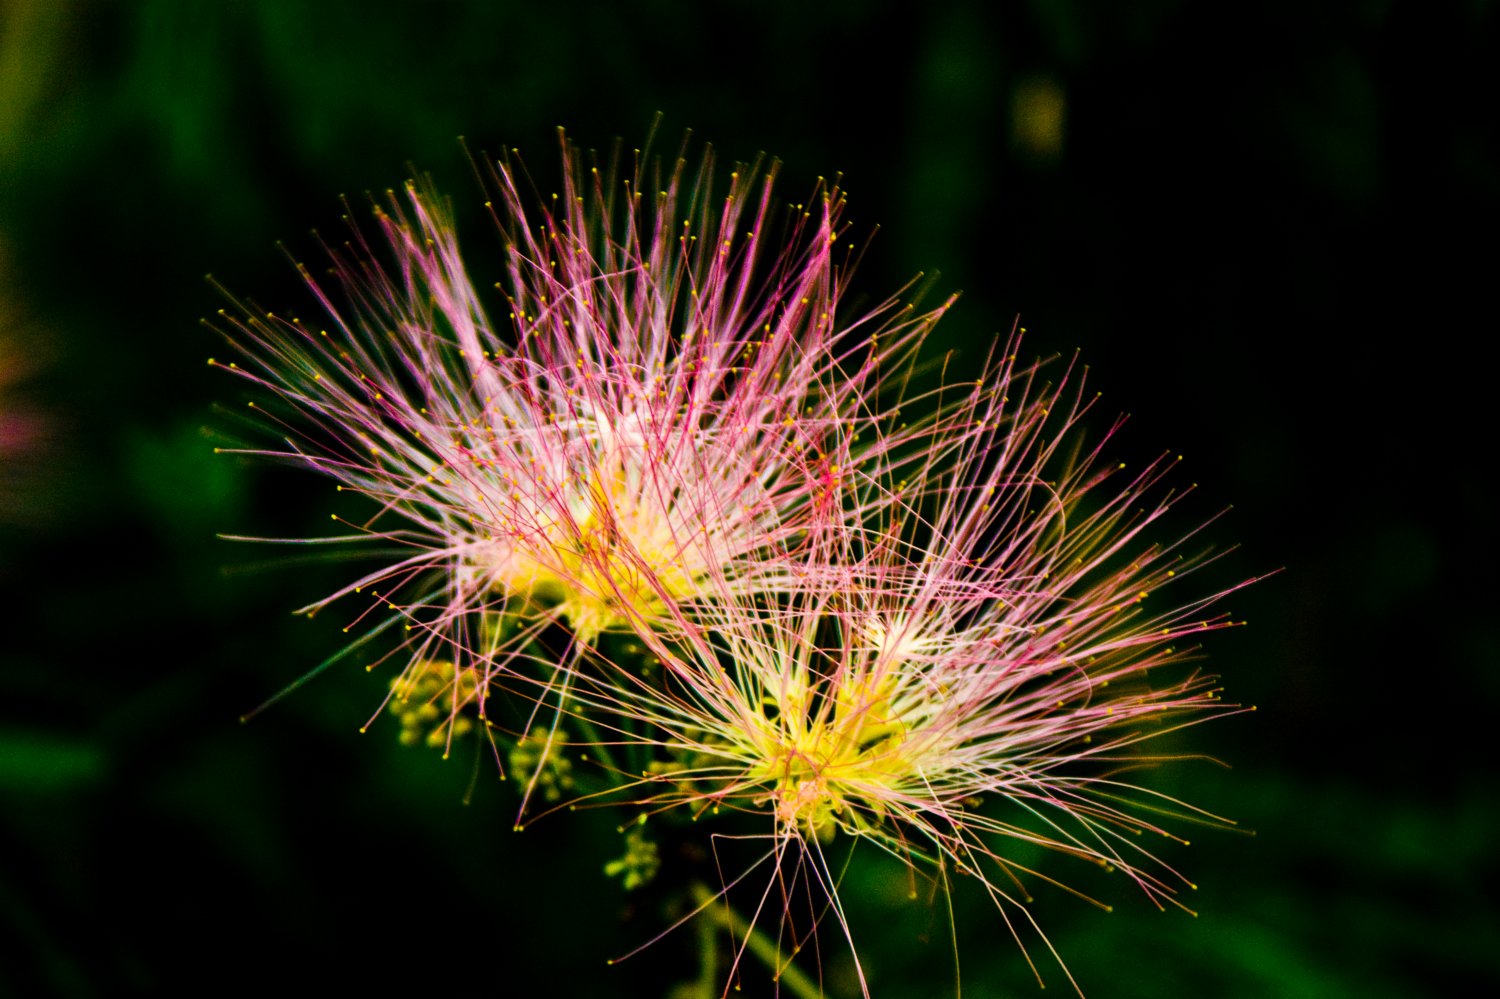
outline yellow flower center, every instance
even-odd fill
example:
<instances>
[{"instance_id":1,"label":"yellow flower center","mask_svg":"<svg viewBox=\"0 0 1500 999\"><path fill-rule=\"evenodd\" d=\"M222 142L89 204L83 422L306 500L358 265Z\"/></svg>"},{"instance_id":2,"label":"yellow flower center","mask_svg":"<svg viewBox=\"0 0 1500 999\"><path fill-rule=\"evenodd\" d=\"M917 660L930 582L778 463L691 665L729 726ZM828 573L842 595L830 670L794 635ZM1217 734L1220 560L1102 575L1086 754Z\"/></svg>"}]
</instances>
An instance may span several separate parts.
<instances>
[{"instance_id":1,"label":"yellow flower center","mask_svg":"<svg viewBox=\"0 0 1500 999\"><path fill-rule=\"evenodd\" d=\"M626 624L632 617L649 619L660 614L668 604L692 595L705 568L699 556L676 538L670 511L648 501L654 494L618 463L611 472L596 471L571 504L570 515L545 524L538 537L525 539L496 561L492 571L495 584L506 592L527 595L554 606L579 637L589 642L602 632Z\"/></svg>"},{"instance_id":2,"label":"yellow flower center","mask_svg":"<svg viewBox=\"0 0 1500 999\"><path fill-rule=\"evenodd\" d=\"M852 799L879 817L884 812L879 789L897 787L913 773L913 764L904 752L910 727L892 713L892 682L863 675L851 680L835 681L834 689L815 706L805 688L792 689L780 698L768 698L776 709L776 718L767 720L761 747L765 760L759 776L775 784L770 799L779 820L826 841L840 825L865 826L866 818L846 808Z\"/></svg>"}]
</instances>

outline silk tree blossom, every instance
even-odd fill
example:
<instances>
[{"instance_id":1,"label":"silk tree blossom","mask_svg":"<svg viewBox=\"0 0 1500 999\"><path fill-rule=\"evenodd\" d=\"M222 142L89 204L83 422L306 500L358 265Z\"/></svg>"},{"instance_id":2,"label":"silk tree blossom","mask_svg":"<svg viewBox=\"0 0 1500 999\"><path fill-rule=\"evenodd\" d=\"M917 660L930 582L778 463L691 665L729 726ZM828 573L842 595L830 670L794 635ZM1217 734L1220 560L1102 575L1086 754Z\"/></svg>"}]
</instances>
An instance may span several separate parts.
<instances>
[{"instance_id":1,"label":"silk tree blossom","mask_svg":"<svg viewBox=\"0 0 1500 999\"><path fill-rule=\"evenodd\" d=\"M1026 866L1006 844L1040 846L1123 874L1158 905L1174 904L1187 881L1157 858L1150 839L1177 838L1170 819L1224 821L1132 783L1126 772L1155 761L1142 744L1236 708L1222 704L1213 678L1182 665L1197 655L1191 638L1234 624L1206 608L1225 594L1179 594L1201 557L1150 539L1175 498L1160 482L1175 462L1169 454L1135 472L1107 463L1103 450L1113 431L1084 448L1078 423L1088 406L1077 369L1051 387L1007 352L903 469L865 477L856 465L846 478L845 505L869 515L839 520L832 549L810 553L800 567L801 590L773 596L726 590L709 611L675 630L676 642L647 636L663 666L659 683L621 672L577 688L576 712L594 719L614 717L620 741L650 753L654 762L631 779L625 795L648 812L737 810L761 818L768 847L761 861L775 870L755 911L782 912L786 959L807 941L807 928L790 925L798 908L787 885L800 885L826 901L845 935L854 941L836 891L842 868L827 853L836 841L871 844L947 884L950 874L969 875L991 895L1024 951L1031 883L1055 878ZM901 500L871 504L883 492Z\"/></svg>"},{"instance_id":2,"label":"silk tree blossom","mask_svg":"<svg viewBox=\"0 0 1500 999\"><path fill-rule=\"evenodd\" d=\"M908 368L916 346L945 306L923 314L893 299L852 320L839 312L843 285L857 254L843 236L844 194L820 183L806 203L776 208L772 191L776 167L741 166L717 195L711 156L694 172L681 156L667 172L641 155L629 177L597 167L564 138L561 189L536 203L521 192L528 179L511 160L494 165L488 204L503 237L504 263L495 312L469 276L449 209L426 185L411 183L374 208L380 238L371 241L356 227L343 247L329 247L331 282L300 266L326 317L313 325L235 303L217 323L241 357L224 366L275 397L269 412L286 436L282 446L250 450L315 470L375 504L373 516L353 522L334 515L349 531L314 543L375 543L380 566L304 610L310 614L353 592L368 595L378 628L401 625L412 671L436 660L500 670L506 658L486 620L522 604L534 631L557 620L585 647L605 631L670 625L701 597L708 579L720 593L766 593L789 585L781 557L809 544L811 526L826 522L840 468L862 459L881 466L872 405L885 375Z\"/></svg>"}]
</instances>

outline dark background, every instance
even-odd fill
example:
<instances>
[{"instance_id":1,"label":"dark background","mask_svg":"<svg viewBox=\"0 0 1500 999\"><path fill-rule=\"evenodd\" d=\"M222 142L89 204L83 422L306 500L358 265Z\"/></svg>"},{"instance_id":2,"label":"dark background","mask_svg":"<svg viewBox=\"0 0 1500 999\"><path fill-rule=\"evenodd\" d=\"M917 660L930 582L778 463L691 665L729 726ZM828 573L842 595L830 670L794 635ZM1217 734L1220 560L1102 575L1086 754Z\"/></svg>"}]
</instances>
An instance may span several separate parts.
<instances>
[{"instance_id":1,"label":"dark background","mask_svg":"<svg viewBox=\"0 0 1500 999\"><path fill-rule=\"evenodd\" d=\"M1058 892L1040 892L1036 914L1089 996L1457 996L1500 984L1496 805L1489 738L1498 697L1491 427L1494 245L1499 197L1497 5L1488 2L1002 3L984 17L963 6L831 2L779 4L221 3L0 2L0 338L0 406L46 431L26 454L6 454L0 506L0 994L78 996L396 987L450 995L660 996L695 973L692 935L672 937L618 968L604 966L660 925L600 869L620 848L609 817L564 817L513 835L514 792L474 765L396 745L394 723L356 732L381 698L383 677L338 667L244 727L235 719L342 646L336 614L312 623L286 613L345 581L349 568L214 535L319 533L332 493L310 476L213 455L212 446L240 433L241 386L204 365L220 344L197 320L221 306L204 273L276 310L313 309L275 241L310 257L312 226L336 232L341 209L425 169L455 201L479 270L487 247L481 195L463 151L518 146L543 189L556 173L556 125L586 145L639 144L660 110L663 150L690 127L728 162L767 151L784 161L782 195L796 201L820 175L843 170L857 232L879 227L854 292L877 298L924 270L964 296L933 344L977 359L1019 312L1032 354L1081 352L1108 414L1130 411L1121 461L1175 449L1199 488L1178 511L1180 531L1232 504L1207 537L1232 552L1204 575L1204 587L1284 568L1228 603L1250 627L1210 637L1206 648L1231 697L1261 710L1196 730L1190 745L1231 765L1183 764L1151 780L1258 833L1199 831L1165 857L1196 881L1198 917L1157 911L1122 883L1082 881L1116 906L1108 915ZM896 875L870 857L846 891L876 997L951 994L948 921L886 889ZM990 903L963 891L955 903L965 996L1037 993ZM848 959L834 938L826 964L832 995L847 996ZM1068 985L1044 960L1050 993Z\"/></svg>"}]
</instances>

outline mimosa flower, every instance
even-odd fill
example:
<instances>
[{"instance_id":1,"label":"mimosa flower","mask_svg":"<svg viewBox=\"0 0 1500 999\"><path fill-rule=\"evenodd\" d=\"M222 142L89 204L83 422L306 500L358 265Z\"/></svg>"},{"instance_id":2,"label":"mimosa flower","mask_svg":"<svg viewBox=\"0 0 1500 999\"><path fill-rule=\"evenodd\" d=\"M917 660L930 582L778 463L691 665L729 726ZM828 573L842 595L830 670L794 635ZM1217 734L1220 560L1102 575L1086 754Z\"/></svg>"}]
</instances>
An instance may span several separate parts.
<instances>
[{"instance_id":1,"label":"mimosa flower","mask_svg":"<svg viewBox=\"0 0 1500 999\"><path fill-rule=\"evenodd\" d=\"M1221 821L1129 781L1123 773L1153 761L1141 744L1225 712L1213 678L1179 665L1197 654L1189 638L1234 623L1204 609L1224 594L1179 595L1185 576L1201 559L1147 537L1175 499L1158 484L1174 461L1169 454L1136 473L1104 462L1101 445L1073 451L1086 402L1071 368L1060 387L1040 387L1036 368L1018 370L1010 353L970 393L941 436L930 438L902 481L862 478L859 465L849 470L850 505L866 509L869 491L897 490L902 501L840 528L841 547L803 564L803 590L778 597L734 593L680 629L676 643L647 637L663 667L658 684L620 673L576 689L579 715L616 718L621 741L649 752L655 761L624 793L650 813L686 808L696 816L731 809L762 817L778 881L811 885L844 921L836 890L841 868L826 857L837 839L869 843L944 882L953 874L970 875L993 897L1020 942L1030 881L1054 879L1014 858L1006 843L1038 845L1124 874L1160 906L1189 884L1156 857L1144 834L1174 838L1170 818ZM803 940L798 929L782 927L789 955Z\"/></svg>"},{"instance_id":2,"label":"mimosa flower","mask_svg":"<svg viewBox=\"0 0 1500 999\"><path fill-rule=\"evenodd\" d=\"M306 610L309 614L350 593L369 594L378 621L404 626L412 669L434 660L494 666L505 657L484 639L502 630L482 627L487 617L525 606L533 628L558 620L586 647L605 631L667 624L706 592L766 592L784 585L782 555L804 545L826 517L840 469L857 450L883 375L903 367L942 308L920 315L892 300L853 320L837 311L854 247L839 244L844 195L820 183L807 203L776 210L771 194L775 168L739 167L722 196L713 194L711 157L694 173L680 157L665 176L643 159L627 179L593 166L564 139L561 191L530 208L516 166L503 161L493 170L491 210L505 240L499 321L469 276L447 207L426 188L413 182L374 211L385 246L378 250L358 232L342 249L329 249L335 293L302 268L327 317L313 325L239 305L218 323L243 359L225 366L277 397L272 416L286 432L285 447L254 451L314 469L375 505L350 533L321 542L386 542L382 565Z\"/></svg>"},{"instance_id":3,"label":"mimosa flower","mask_svg":"<svg viewBox=\"0 0 1500 999\"><path fill-rule=\"evenodd\" d=\"M757 822L771 876L749 923L730 913L720 920L763 959L769 946L755 922L778 908L786 953L769 961L777 975L829 912L852 945L855 936L838 896L837 844L871 844L946 888L960 874L983 886L1024 948L1030 882L1055 880L1007 847L1038 846L1124 874L1159 905L1175 904L1186 881L1155 855L1146 834L1175 838L1172 819L1222 821L1131 781L1149 741L1226 712L1212 678L1191 669L1194 636L1235 623L1210 608L1224 593L1179 594L1200 561L1178 533L1152 540L1177 496L1164 488L1170 454L1135 472L1105 459L1110 432L1086 447L1080 423L1090 404L1075 366L1045 385L1042 366L1017 367L1014 339L972 384L944 385L935 401L902 397L918 346L949 303L923 314L894 298L853 319L840 311L851 262L839 187L820 184L805 204L773 209L774 168L740 167L716 197L710 158L696 172L640 158L627 179L594 167L564 139L561 190L533 207L510 160L492 169L490 207L502 235L501 322L471 280L447 206L414 182L374 209L381 237L331 249L332 282L306 277L327 319L311 325L239 305L218 324L241 358L226 366L268 396L253 403L286 431L284 446L244 450L314 469L365 501L369 516L333 515L349 530L322 543L375 543L377 568L305 609L310 614L349 594L369 595L370 634L400 625L405 672L390 686L404 741L444 746L466 731L486 731L524 796L563 809L585 798L639 807L624 853L604 869L634 889L673 865L645 832L651 815L740 812ZM483 706L500 692L516 696L520 720L502 731ZM569 633L567 650L538 639L558 625ZM700 912L719 903L698 884L689 892ZM608 655L604 634L636 634ZM722 894L741 891L746 875L725 877ZM902 425L900 407L935 415Z\"/></svg>"}]
</instances>

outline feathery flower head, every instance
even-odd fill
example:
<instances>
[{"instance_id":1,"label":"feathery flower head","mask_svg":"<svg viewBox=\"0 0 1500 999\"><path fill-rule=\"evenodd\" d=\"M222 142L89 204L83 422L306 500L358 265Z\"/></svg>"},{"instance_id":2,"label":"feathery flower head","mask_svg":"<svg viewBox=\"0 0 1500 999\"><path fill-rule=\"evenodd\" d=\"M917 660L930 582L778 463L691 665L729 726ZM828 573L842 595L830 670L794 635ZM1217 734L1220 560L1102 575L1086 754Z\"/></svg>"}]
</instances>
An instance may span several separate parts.
<instances>
[{"instance_id":1,"label":"feathery flower head","mask_svg":"<svg viewBox=\"0 0 1500 999\"><path fill-rule=\"evenodd\" d=\"M375 542L380 565L307 611L368 591L379 629L401 624L406 665L388 700L406 742L445 746L483 718L511 777L551 809L589 799L693 817L732 810L751 817L785 898L781 925L794 953L804 940L789 893L810 889L852 942L828 850L868 842L945 885L951 873L972 875L997 902L1018 940L1033 877L1006 843L1045 847L1125 874L1160 906L1187 884L1143 845L1142 833L1174 835L1153 817L1215 818L1131 783L1124 774L1150 761L1140 744L1225 711L1211 678L1183 668L1192 636L1234 623L1207 608L1225 594L1173 598L1200 557L1148 536L1176 498L1162 486L1170 455L1134 473L1104 458L1113 429L1086 447L1079 424L1090 404L1074 364L1051 386L1038 365L1018 366L1014 337L973 383L945 384L934 399L900 399L924 336L949 303L923 314L892 299L853 319L838 311L854 248L838 255L845 199L835 184L780 212L771 200L775 167L741 166L716 196L710 157L693 171L681 155L665 170L642 153L622 178L618 151L602 169L564 139L560 191L538 199L513 159L493 165L489 207L503 239L497 312L471 281L446 203L415 182L374 209L380 237L329 248L331 283L302 270L328 318L315 326L240 305L220 325L245 362L227 367L272 395L286 445L253 451L314 469L374 504L374 514L327 543ZM673 864L638 827L606 871L636 888ZM488 697L513 695L525 720L502 732L485 712ZM571 633L569 652L556 655L534 639L557 622ZM604 633L634 632L637 651L611 658ZM927 404L935 414L900 425L893 414ZM756 928L727 919L746 951Z\"/></svg>"},{"instance_id":2,"label":"feathery flower head","mask_svg":"<svg viewBox=\"0 0 1500 999\"><path fill-rule=\"evenodd\" d=\"M358 229L342 248L327 247L336 293L301 267L328 318L316 326L241 305L221 314L224 333L248 363L227 366L280 399L273 416L287 432L285 447L256 451L312 468L374 502L376 514L331 542L386 541L398 555L307 611L359 591L407 630L414 669L431 660L504 661L495 648L481 648L481 617L524 603L544 619L564 622L583 646L607 630L671 622L668 609L702 596L705 579L720 588L776 589L784 572L776 556L802 545L835 501L829 485L853 452L882 372L902 366L941 310L920 315L891 301L852 321L836 312L854 247L838 247L845 196L820 182L809 201L777 211L771 194L776 167L740 166L723 194L715 194L711 155L694 172L682 155L666 170L639 152L630 175L619 177L619 149L603 170L564 138L562 186L548 198L529 198L524 174L510 158L492 168L488 204L505 242L500 313L486 305L468 272L447 206L424 185L412 183L374 209L384 247L376 248Z\"/></svg>"},{"instance_id":3,"label":"feathery flower head","mask_svg":"<svg viewBox=\"0 0 1500 999\"><path fill-rule=\"evenodd\" d=\"M762 817L771 846L764 858L783 874L789 861L844 920L826 850L840 835L872 844L919 869L972 875L1003 908L1029 900L1026 877L1053 880L1015 860L1007 840L1045 847L1125 874L1158 904L1171 903L1186 881L1155 857L1140 834L1177 838L1156 816L1223 821L1124 780L1122 772L1154 761L1138 745L1225 711L1211 676L1169 669L1194 655L1185 638L1235 623L1204 609L1224 594L1172 597L1201 557L1145 536L1176 498L1158 485L1174 462L1168 454L1135 473L1104 461L1102 440L1084 449L1077 424L1087 407L1080 374L1070 367L1057 387L1038 384L1038 366L1020 369L1009 350L902 467L870 477L868 464L849 470L850 505L877 511L866 518L839 521L836 551L815 552L801 566L802 589L775 597L735 593L664 639L645 634L664 667L656 684L620 673L576 687L578 713L609 718L656 761L624 793L648 811L733 809ZM869 505L870 493L896 493L900 502Z\"/></svg>"}]
</instances>

